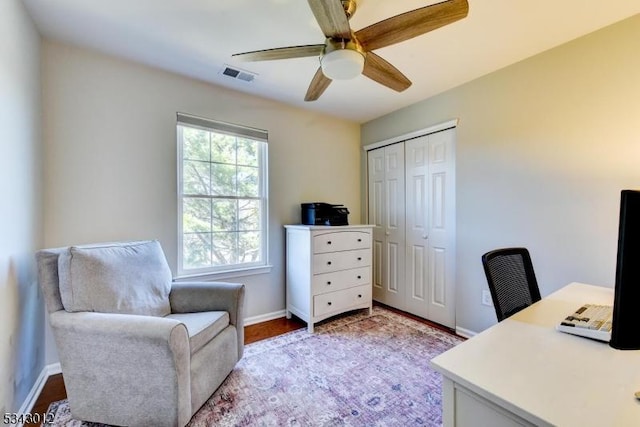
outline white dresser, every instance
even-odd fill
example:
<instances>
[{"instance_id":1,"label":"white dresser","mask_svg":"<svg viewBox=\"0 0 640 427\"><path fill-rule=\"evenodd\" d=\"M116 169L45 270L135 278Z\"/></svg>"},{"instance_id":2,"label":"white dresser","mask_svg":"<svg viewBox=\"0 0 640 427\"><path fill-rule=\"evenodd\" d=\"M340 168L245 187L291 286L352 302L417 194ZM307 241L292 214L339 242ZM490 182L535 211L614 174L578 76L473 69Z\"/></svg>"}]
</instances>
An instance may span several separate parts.
<instances>
[{"instance_id":1,"label":"white dresser","mask_svg":"<svg viewBox=\"0 0 640 427\"><path fill-rule=\"evenodd\" d=\"M371 314L372 302L372 225L328 226L286 225L286 314L288 319L293 314L307 322L309 332L313 332L315 323L330 317L350 310L368 308Z\"/></svg>"}]
</instances>

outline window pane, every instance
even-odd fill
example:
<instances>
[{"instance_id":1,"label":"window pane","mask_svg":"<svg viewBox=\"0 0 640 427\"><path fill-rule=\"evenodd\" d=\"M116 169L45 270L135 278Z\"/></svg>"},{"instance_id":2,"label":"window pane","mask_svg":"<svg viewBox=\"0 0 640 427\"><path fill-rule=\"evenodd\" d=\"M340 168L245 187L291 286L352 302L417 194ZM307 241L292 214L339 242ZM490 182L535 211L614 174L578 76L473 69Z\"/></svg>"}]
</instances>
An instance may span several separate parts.
<instances>
[{"instance_id":1,"label":"window pane","mask_svg":"<svg viewBox=\"0 0 640 427\"><path fill-rule=\"evenodd\" d=\"M260 255L260 232L240 232L238 236L238 263L244 263L259 261Z\"/></svg>"},{"instance_id":2,"label":"window pane","mask_svg":"<svg viewBox=\"0 0 640 427\"><path fill-rule=\"evenodd\" d=\"M259 196L259 169L252 167L246 167L238 166L237 170L238 196L244 196L255 197Z\"/></svg>"},{"instance_id":3,"label":"window pane","mask_svg":"<svg viewBox=\"0 0 640 427\"><path fill-rule=\"evenodd\" d=\"M193 198L185 198L183 205L183 232L187 233L196 232L211 232L211 199Z\"/></svg>"},{"instance_id":4,"label":"window pane","mask_svg":"<svg viewBox=\"0 0 640 427\"><path fill-rule=\"evenodd\" d=\"M221 265L236 264L236 242L237 232L219 232L213 234L213 266Z\"/></svg>"},{"instance_id":5,"label":"window pane","mask_svg":"<svg viewBox=\"0 0 640 427\"><path fill-rule=\"evenodd\" d=\"M186 159L183 163L183 190L184 194L195 195L209 195L211 183L210 163L198 161L188 161Z\"/></svg>"},{"instance_id":6,"label":"window pane","mask_svg":"<svg viewBox=\"0 0 640 427\"><path fill-rule=\"evenodd\" d=\"M228 125L218 130L214 121L209 129L207 119L202 119L197 126L192 128L184 122L177 123L181 157L179 161L181 172L178 198L181 205L181 223L179 275L189 274L192 269L195 273L218 272L236 268L240 265L248 263L257 264L266 262L266 254L262 254L267 236L266 214L263 210L267 204L266 169L266 159L267 144L247 136L236 136L223 133Z\"/></svg>"},{"instance_id":7,"label":"window pane","mask_svg":"<svg viewBox=\"0 0 640 427\"><path fill-rule=\"evenodd\" d=\"M230 164L236 164L236 137L228 135L216 133L212 133L211 146L211 161L216 162Z\"/></svg>"},{"instance_id":8,"label":"window pane","mask_svg":"<svg viewBox=\"0 0 640 427\"><path fill-rule=\"evenodd\" d=\"M211 233L190 233L184 234L183 243L183 260L184 268L190 269L207 267L211 266Z\"/></svg>"},{"instance_id":9,"label":"window pane","mask_svg":"<svg viewBox=\"0 0 640 427\"><path fill-rule=\"evenodd\" d=\"M238 219L239 227L238 225L238 230L245 231L255 231L260 229L260 200L239 200L238 203L239 208Z\"/></svg>"},{"instance_id":10,"label":"window pane","mask_svg":"<svg viewBox=\"0 0 640 427\"><path fill-rule=\"evenodd\" d=\"M212 188L211 195L236 196L236 168L234 165L220 164L211 164L211 174Z\"/></svg>"},{"instance_id":11,"label":"window pane","mask_svg":"<svg viewBox=\"0 0 640 427\"><path fill-rule=\"evenodd\" d=\"M183 136L184 140L183 147L183 159L210 161L209 132L202 130L193 128L183 127Z\"/></svg>"},{"instance_id":12,"label":"window pane","mask_svg":"<svg viewBox=\"0 0 640 427\"><path fill-rule=\"evenodd\" d=\"M237 224L236 220L237 216L236 208L237 204L235 200L212 200L212 223L213 231L233 231L237 230Z\"/></svg>"},{"instance_id":13,"label":"window pane","mask_svg":"<svg viewBox=\"0 0 640 427\"><path fill-rule=\"evenodd\" d=\"M257 167L259 166L258 161L259 161L258 150L258 143L255 141L243 138L237 138L237 163L240 165L252 166Z\"/></svg>"}]
</instances>

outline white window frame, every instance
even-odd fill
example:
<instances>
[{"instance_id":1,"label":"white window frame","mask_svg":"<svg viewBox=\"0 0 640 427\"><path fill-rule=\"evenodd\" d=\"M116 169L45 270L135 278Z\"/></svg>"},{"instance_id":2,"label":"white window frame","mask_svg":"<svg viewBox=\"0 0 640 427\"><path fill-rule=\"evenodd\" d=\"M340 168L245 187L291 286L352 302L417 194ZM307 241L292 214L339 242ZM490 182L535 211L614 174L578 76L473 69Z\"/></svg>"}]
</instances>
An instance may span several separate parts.
<instances>
[{"instance_id":1,"label":"white window frame","mask_svg":"<svg viewBox=\"0 0 640 427\"><path fill-rule=\"evenodd\" d=\"M268 131L203 118L183 113L177 113L176 135L177 145L177 192L178 218L177 279L187 279L195 277L216 279L266 273L270 271L268 248L269 236L268 223ZM262 142L259 151L259 195L261 214L260 230L261 234L260 249L260 260L256 262L215 266L198 268L185 268L184 259L183 201L184 197L183 176L183 142L182 131L184 127L199 129L210 132L219 133L246 138Z\"/></svg>"}]
</instances>

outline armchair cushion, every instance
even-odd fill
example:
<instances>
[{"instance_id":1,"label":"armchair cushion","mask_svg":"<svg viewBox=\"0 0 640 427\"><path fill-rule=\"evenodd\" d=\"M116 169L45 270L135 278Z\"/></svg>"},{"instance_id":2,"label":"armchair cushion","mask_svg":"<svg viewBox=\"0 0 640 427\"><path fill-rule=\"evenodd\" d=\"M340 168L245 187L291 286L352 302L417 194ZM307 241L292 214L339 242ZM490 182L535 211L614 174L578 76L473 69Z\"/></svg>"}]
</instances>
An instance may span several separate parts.
<instances>
[{"instance_id":1,"label":"armchair cushion","mask_svg":"<svg viewBox=\"0 0 640 427\"><path fill-rule=\"evenodd\" d=\"M72 246L61 254L58 260L58 269L61 300L66 311L73 312L87 311L92 312L163 316L170 313L169 295L172 281L171 273L159 242L154 240L96 245Z\"/></svg>"},{"instance_id":2,"label":"armchair cushion","mask_svg":"<svg viewBox=\"0 0 640 427\"><path fill-rule=\"evenodd\" d=\"M206 312L187 313L171 314L165 317L171 319L176 320L182 323L186 326L189 338L190 354L193 354L203 347L229 325L229 313L220 311L208 311Z\"/></svg>"}]
</instances>

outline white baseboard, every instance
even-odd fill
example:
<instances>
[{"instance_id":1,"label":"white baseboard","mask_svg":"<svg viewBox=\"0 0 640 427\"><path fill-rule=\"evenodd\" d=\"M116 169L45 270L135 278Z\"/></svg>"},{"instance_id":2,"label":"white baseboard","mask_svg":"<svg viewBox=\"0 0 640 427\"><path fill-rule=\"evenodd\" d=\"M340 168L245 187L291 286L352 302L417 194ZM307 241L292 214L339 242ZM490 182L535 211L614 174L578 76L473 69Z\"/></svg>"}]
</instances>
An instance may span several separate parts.
<instances>
[{"instance_id":1,"label":"white baseboard","mask_svg":"<svg viewBox=\"0 0 640 427\"><path fill-rule=\"evenodd\" d=\"M50 376L62 373L61 366L59 362L57 363L51 364L46 366L46 367L48 371L48 375Z\"/></svg>"},{"instance_id":2,"label":"white baseboard","mask_svg":"<svg viewBox=\"0 0 640 427\"><path fill-rule=\"evenodd\" d=\"M61 373L61 368L60 363L56 363L44 366L42 370L24 401L18 412L20 414L26 414L31 413L36 402L49 377L56 374ZM11 426L22 427L22 423L18 424L13 424Z\"/></svg>"},{"instance_id":3,"label":"white baseboard","mask_svg":"<svg viewBox=\"0 0 640 427\"><path fill-rule=\"evenodd\" d=\"M267 321L276 319L281 318L286 316L286 310L281 310L277 311L256 316L249 317L244 319L245 326L247 326Z\"/></svg>"},{"instance_id":4,"label":"white baseboard","mask_svg":"<svg viewBox=\"0 0 640 427\"><path fill-rule=\"evenodd\" d=\"M473 331L463 328L456 326L455 330L456 334L466 338L471 338L476 335L477 335L477 332Z\"/></svg>"}]
</instances>

